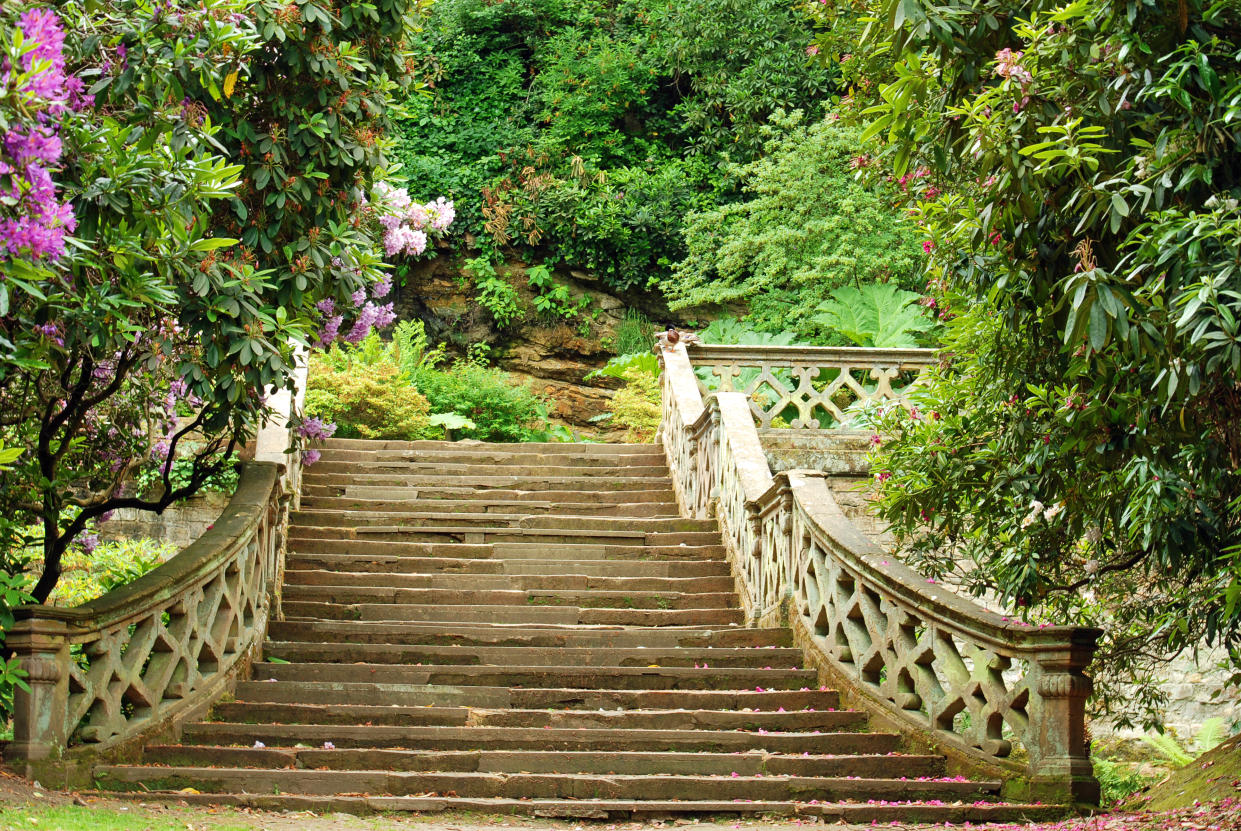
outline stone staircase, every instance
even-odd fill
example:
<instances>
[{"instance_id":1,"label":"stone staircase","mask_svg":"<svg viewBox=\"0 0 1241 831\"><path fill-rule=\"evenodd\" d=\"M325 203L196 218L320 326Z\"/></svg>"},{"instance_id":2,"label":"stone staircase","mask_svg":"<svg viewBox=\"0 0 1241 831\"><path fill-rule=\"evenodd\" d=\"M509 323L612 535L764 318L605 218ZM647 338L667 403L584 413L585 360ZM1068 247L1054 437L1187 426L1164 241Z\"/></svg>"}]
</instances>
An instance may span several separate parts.
<instances>
[{"instance_id":1,"label":"stone staircase","mask_svg":"<svg viewBox=\"0 0 1241 831\"><path fill-rule=\"evenodd\" d=\"M293 517L283 595L284 620L270 625L264 660L206 720L185 726L181 745L146 746L140 764L98 766L100 787L152 797L158 791L195 802L351 812L459 810L602 818L685 814L800 814L853 822L980 822L1056 816L1058 809L1000 802L1000 782L948 777L944 757L904 753L898 735L869 731L865 714L841 708L838 693L821 687L786 629L746 629L715 523L679 518L661 448L649 445L503 445L331 440L305 476L301 508Z\"/></svg>"}]
</instances>

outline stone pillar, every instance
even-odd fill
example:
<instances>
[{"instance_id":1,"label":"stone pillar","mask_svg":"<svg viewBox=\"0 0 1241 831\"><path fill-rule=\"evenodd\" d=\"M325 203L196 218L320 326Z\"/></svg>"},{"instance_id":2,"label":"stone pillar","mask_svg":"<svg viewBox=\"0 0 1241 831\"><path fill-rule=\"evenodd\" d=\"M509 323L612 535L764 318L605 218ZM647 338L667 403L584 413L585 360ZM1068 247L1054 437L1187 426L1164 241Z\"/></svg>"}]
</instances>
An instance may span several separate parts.
<instances>
[{"instance_id":1,"label":"stone pillar","mask_svg":"<svg viewBox=\"0 0 1241 831\"><path fill-rule=\"evenodd\" d=\"M69 673L69 648L66 625L63 621L30 617L17 621L6 637L6 642L20 662L20 668L28 674L25 679L29 692L17 687L14 697L14 739L5 750L5 760L16 765L58 757L66 746Z\"/></svg>"},{"instance_id":2,"label":"stone pillar","mask_svg":"<svg viewBox=\"0 0 1241 831\"><path fill-rule=\"evenodd\" d=\"M1032 778L1030 782L1031 796L1048 803L1098 805L1100 793L1099 785L1093 774L1085 728L1085 702L1093 690L1092 680L1083 672L1093 654L1098 630L1082 629L1082 633L1093 634L1088 643L1074 643L1071 647L1041 654L1036 657L1037 670L1031 684L1038 699L1038 716L1035 720L1035 746L1029 748Z\"/></svg>"}]
</instances>

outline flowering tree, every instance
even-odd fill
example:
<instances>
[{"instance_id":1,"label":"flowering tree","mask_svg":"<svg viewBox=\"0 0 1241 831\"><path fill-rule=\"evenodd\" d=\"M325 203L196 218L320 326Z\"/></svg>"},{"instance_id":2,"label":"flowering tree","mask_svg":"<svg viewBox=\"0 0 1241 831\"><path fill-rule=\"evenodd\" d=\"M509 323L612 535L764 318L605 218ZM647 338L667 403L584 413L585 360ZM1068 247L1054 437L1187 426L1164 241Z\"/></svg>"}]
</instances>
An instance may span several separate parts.
<instances>
[{"instance_id":1,"label":"flowering tree","mask_svg":"<svg viewBox=\"0 0 1241 831\"><path fill-rule=\"evenodd\" d=\"M891 436L875 458L882 512L924 568L957 575L973 590L992 593L1045 619L1106 623L1101 709L1121 678L1149 680L1157 660L1204 639L1228 645L1241 665L1241 234L1241 19L1236 4L1159 0L1006 3L881 0L853 61L854 114L882 144L865 169L896 177L925 172L908 187L931 257L929 294L948 324L944 362L914 414L890 413L882 425Z\"/></svg>"},{"instance_id":2,"label":"flowering tree","mask_svg":"<svg viewBox=\"0 0 1241 831\"><path fill-rule=\"evenodd\" d=\"M49 9L5 4L0 19L0 127L4 132L0 172L0 241L5 279L0 284L0 441L23 452L0 476L0 545L8 558L20 560L32 545L42 549L43 571L31 594L43 602L58 580L62 553L75 540L90 545L89 527L120 506L158 511L197 490L255 430L265 413L263 391L289 385L295 346L359 338L392 317L383 266L385 235L406 226L401 251L417 249L409 237L420 219L435 233L451 223L451 204L413 215L382 187L385 119L403 67L403 45L421 8L416 0L322 6L253 0L114 1ZM136 469L154 463L165 486L156 496L127 493L126 482ZM191 462L187 484L173 484L170 464L179 455ZM322 438L327 427L304 423L302 435Z\"/></svg>"}]
</instances>

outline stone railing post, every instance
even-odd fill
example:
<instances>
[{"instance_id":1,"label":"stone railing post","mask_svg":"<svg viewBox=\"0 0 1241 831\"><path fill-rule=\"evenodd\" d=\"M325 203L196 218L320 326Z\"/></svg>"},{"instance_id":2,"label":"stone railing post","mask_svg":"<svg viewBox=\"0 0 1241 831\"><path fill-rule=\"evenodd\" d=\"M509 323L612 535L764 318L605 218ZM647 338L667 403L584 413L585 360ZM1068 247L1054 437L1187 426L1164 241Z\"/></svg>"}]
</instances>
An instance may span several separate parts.
<instances>
[{"instance_id":1,"label":"stone railing post","mask_svg":"<svg viewBox=\"0 0 1241 831\"><path fill-rule=\"evenodd\" d=\"M66 624L62 621L32 618L17 621L6 636L6 642L20 662L29 692L19 686L14 692L14 740L6 746L5 759L12 763L35 762L59 756L66 744L66 724L69 678L69 647Z\"/></svg>"},{"instance_id":2,"label":"stone railing post","mask_svg":"<svg viewBox=\"0 0 1241 831\"><path fill-rule=\"evenodd\" d=\"M1039 711L1030 748L1031 794L1046 802L1097 804L1100 795L1099 784L1094 776L1086 734L1085 716L1086 702L1093 689L1092 679L1084 673L1096 648L1097 630L1082 629L1080 642L1069 648L1035 656L1032 682L1038 694Z\"/></svg>"}]
</instances>

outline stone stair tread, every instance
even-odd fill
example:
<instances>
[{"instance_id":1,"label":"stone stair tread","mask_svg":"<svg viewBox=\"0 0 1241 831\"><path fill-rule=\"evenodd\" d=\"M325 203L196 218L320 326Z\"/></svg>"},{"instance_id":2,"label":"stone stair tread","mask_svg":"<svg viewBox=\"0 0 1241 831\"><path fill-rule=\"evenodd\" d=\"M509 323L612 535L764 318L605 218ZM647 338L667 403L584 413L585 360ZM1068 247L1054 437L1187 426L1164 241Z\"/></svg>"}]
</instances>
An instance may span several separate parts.
<instances>
[{"instance_id":1,"label":"stone stair tread","mask_svg":"<svg viewBox=\"0 0 1241 831\"><path fill-rule=\"evenodd\" d=\"M1042 821L1063 818L1067 812L1062 807L1039 804L992 802L983 803L895 802L881 805L858 801L726 800L639 800L464 798L458 797L223 793L209 794L184 794L178 791L147 791L115 794L119 798L146 801L166 800L195 805L217 805L275 811L305 811L361 815L380 813L453 813L462 817L480 813L568 819L624 819L665 818L670 815L717 815L813 817L825 822L846 822L852 824L922 823L926 824Z\"/></svg>"},{"instance_id":2,"label":"stone stair tread","mask_svg":"<svg viewBox=\"0 0 1241 831\"><path fill-rule=\"evenodd\" d=\"M564 572L567 562L556 560L438 557L380 554L289 553L287 560L290 570L314 570L393 575L404 574L418 575L555 576ZM724 577L731 580L725 564L708 560L651 560L620 559L616 560L594 560L569 564L573 570L568 576L591 578L641 579L654 577L689 578Z\"/></svg>"},{"instance_id":3,"label":"stone stair tread","mask_svg":"<svg viewBox=\"0 0 1241 831\"><path fill-rule=\"evenodd\" d=\"M286 621L269 623L269 639L294 641L294 634L303 638L331 636L353 643L464 643L528 645L571 645L578 642L606 640L610 642L639 643L660 648L675 646L749 648L759 649L788 647L792 642L786 630L781 628L683 628L638 626L533 625L489 623L456 627L449 631L439 624L346 621Z\"/></svg>"},{"instance_id":4,"label":"stone stair tread","mask_svg":"<svg viewBox=\"0 0 1241 831\"><path fill-rule=\"evenodd\" d=\"M641 545L606 543L562 543L552 544L509 541L505 542L477 543L413 541L348 540L336 535L325 538L302 539L292 538L289 543L293 557L303 553L335 553L357 556L363 551L370 552L370 556L432 556L449 559L530 560L552 563L578 563L584 560L599 561L694 561L722 562L722 545Z\"/></svg>"},{"instance_id":5,"label":"stone stair tread","mask_svg":"<svg viewBox=\"0 0 1241 831\"><path fill-rule=\"evenodd\" d=\"M779 775L793 771L812 769L827 772L815 774L830 777L861 775L897 763L916 778L941 779L944 758L934 755L874 754L729 753L645 751L563 751L368 749L305 747L221 747L213 745L152 745L145 748L143 761L153 764L179 763L240 768L276 768L469 771L486 772L520 771L527 772L592 772L596 773L683 772L723 775Z\"/></svg>"},{"instance_id":6,"label":"stone stair tread","mask_svg":"<svg viewBox=\"0 0 1241 831\"><path fill-rule=\"evenodd\" d=\"M540 591L549 589L606 590L626 592L645 591L666 591L680 593L717 593L733 591L733 579L728 575L683 577L679 576L603 576L572 573L544 574L420 574L349 570L345 568L325 569L302 568L296 561L284 571L287 584L406 588L441 588L458 587L479 590L503 590L507 587L522 591Z\"/></svg>"},{"instance_id":7,"label":"stone stair tread","mask_svg":"<svg viewBox=\"0 0 1241 831\"><path fill-rule=\"evenodd\" d=\"M588 728L753 730L760 728L773 732L857 728L866 719L862 711L825 709L757 713L710 710L672 710L650 709L626 710L554 710L499 707L368 705L350 703L342 698L341 704L274 704L241 699L214 707L212 717L223 722L263 722L279 718L279 723L403 726L534 727Z\"/></svg>"},{"instance_id":8,"label":"stone stair tread","mask_svg":"<svg viewBox=\"0 0 1241 831\"><path fill-rule=\"evenodd\" d=\"M338 793L342 786L353 792L411 795L427 792L482 797L510 797L527 792L541 797L686 798L697 793L711 793L717 798L813 798L834 800L869 795L883 799L938 798L984 800L999 790L999 781L958 782L867 778L667 774L653 777L627 774L580 774L454 771L442 772L363 770L319 770L181 766L170 775L170 768L136 765L100 765L95 773L99 778L134 784L154 778L166 783L193 782L209 787L217 783L296 793Z\"/></svg>"},{"instance_id":9,"label":"stone stair tread","mask_svg":"<svg viewBox=\"0 0 1241 831\"><path fill-rule=\"evenodd\" d=\"M383 682L305 680L285 681L274 679L238 682L235 695L242 700L278 703L338 703L342 697L355 704L391 703L394 697L406 705L422 704L467 706L569 709L576 705L583 709L685 709L689 708L751 710L757 713L813 707L823 708L840 706L839 693L828 689L765 690L689 690L534 687L515 688L479 685L464 686Z\"/></svg>"},{"instance_id":10,"label":"stone stair tread","mask_svg":"<svg viewBox=\"0 0 1241 831\"><path fill-rule=\"evenodd\" d=\"M547 514L483 512L471 513L463 512L425 511L357 510L338 508L304 508L291 514L292 520L311 525L322 524L325 519L345 521L374 520L376 526L439 519L465 524L470 522L493 523L495 528L519 527L534 530L564 530L587 531L629 530L631 535L672 531L699 532L712 530L713 522L672 517L659 518L598 516L579 514Z\"/></svg>"},{"instance_id":11,"label":"stone stair tread","mask_svg":"<svg viewBox=\"0 0 1241 831\"><path fill-rule=\"evenodd\" d=\"M694 627L725 624L738 625L744 621L743 611L734 608L685 609L677 610L612 608L587 608L564 605L464 605L389 603L376 604L323 602L286 600L284 606L286 615L297 618L313 617L328 620L407 621L436 621L446 624L463 624L496 621L514 623L590 624L683 625Z\"/></svg>"},{"instance_id":12,"label":"stone stair tread","mask_svg":"<svg viewBox=\"0 0 1241 831\"><path fill-rule=\"evenodd\" d=\"M785 731L749 732L737 730L681 729L526 727L431 725L372 725L201 722L185 725L182 741L197 744L208 742L223 745L253 746L255 740L269 746L320 745L327 741L340 748L374 748L385 747L471 750L486 749L582 749L605 750L638 749L703 749L712 750L831 753L885 753L899 749L897 734L847 731Z\"/></svg>"},{"instance_id":13,"label":"stone stair tread","mask_svg":"<svg viewBox=\"0 0 1241 831\"><path fill-rule=\"evenodd\" d=\"M604 504L637 505L652 503L671 505L675 513L675 492L669 487L621 491L603 490L534 490L460 487L449 479L432 487L374 486L364 485L338 485L309 482L304 484L302 490L303 497L312 499L407 500L425 501L433 504L441 501L469 503L488 503L493 500L505 500L520 504L531 503L598 505Z\"/></svg>"},{"instance_id":14,"label":"stone stair tread","mask_svg":"<svg viewBox=\"0 0 1241 831\"><path fill-rule=\"evenodd\" d=\"M690 647L604 647L410 644L290 641L269 641L265 648L265 655L291 661L335 661L353 663L362 660L373 663L408 664L416 660L423 664L467 665L505 668L513 666L559 666L569 662L578 667L648 667L656 662L664 666L687 666L692 661L697 668L699 661L723 668L738 667L761 668L765 670L798 668L804 659L800 650L780 648L771 650L749 647L694 648Z\"/></svg>"},{"instance_id":15,"label":"stone stair tread","mask_svg":"<svg viewBox=\"0 0 1241 831\"><path fill-rule=\"evenodd\" d=\"M713 667L705 669L686 667L635 666L515 665L495 666L471 664L388 664L356 661L352 662L310 662L266 663L255 665L255 674L271 677L298 675L331 675L346 670L357 680L363 680L368 675L428 676L428 680L411 683L444 684L443 680L431 680L430 676L468 678L501 675L526 681L540 678L599 679L613 680L665 679L669 681L733 683L742 682L758 690L809 687L817 682L817 675L813 670L777 668L768 670L745 667Z\"/></svg>"}]
</instances>

